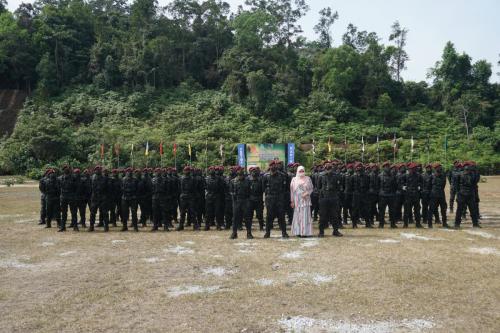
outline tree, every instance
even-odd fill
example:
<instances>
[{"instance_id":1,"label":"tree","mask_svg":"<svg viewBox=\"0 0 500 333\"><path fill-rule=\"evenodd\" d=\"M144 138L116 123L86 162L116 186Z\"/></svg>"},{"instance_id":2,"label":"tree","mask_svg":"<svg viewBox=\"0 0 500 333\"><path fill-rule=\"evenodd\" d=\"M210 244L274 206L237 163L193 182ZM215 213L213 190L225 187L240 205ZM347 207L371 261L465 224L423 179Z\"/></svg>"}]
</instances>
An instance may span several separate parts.
<instances>
[{"instance_id":1,"label":"tree","mask_svg":"<svg viewBox=\"0 0 500 333\"><path fill-rule=\"evenodd\" d=\"M342 39L344 45L348 45L357 51L361 53L365 51L370 44L374 42L378 42L380 40L375 32L359 31L357 27L350 23L347 28L347 32L343 35Z\"/></svg>"},{"instance_id":2,"label":"tree","mask_svg":"<svg viewBox=\"0 0 500 333\"><path fill-rule=\"evenodd\" d=\"M7 1L5 0L0 0L0 14L8 10L6 8L7 6Z\"/></svg>"},{"instance_id":3,"label":"tree","mask_svg":"<svg viewBox=\"0 0 500 333\"><path fill-rule=\"evenodd\" d=\"M385 127L386 126L390 125L395 122L397 115L395 108L390 97L387 93L382 93L384 94L380 95L377 101L376 108L377 114L381 119Z\"/></svg>"},{"instance_id":4,"label":"tree","mask_svg":"<svg viewBox=\"0 0 500 333\"><path fill-rule=\"evenodd\" d=\"M320 13L320 18L318 24L314 25L314 30L319 36L319 40L321 45L326 48L330 48L332 44L331 28L336 20L337 20L339 16L337 11L333 12L329 6L320 10L319 15Z\"/></svg>"},{"instance_id":5,"label":"tree","mask_svg":"<svg viewBox=\"0 0 500 333\"><path fill-rule=\"evenodd\" d=\"M435 67L431 69L430 75L433 79L434 83L433 89L435 90L438 100L437 102L447 108L451 106L455 100L457 100L465 90L469 89L472 79L472 70L471 57L464 53L463 52L460 56L451 42L448 42L444 49L441 61L436 62Z\"/></svg>"},{"instance_id":6,"label":"tree","mask_svg":"<svg viewBox=\"0 0 500 333\"><path fill-rule=\"evenodd\" d=\"M392 31L389 37L389 41L394 41L395 47L391 59L391 68L394 75L397 81L401 81L400 73L406 68L406 62L410 59L404 48L406 46L406 42L408 31L408 29L401 27L399 22L397 20L391 27Z\"/></svg>"},{"instance_id":7,"label":"tree","mask_svg":"<svg viewBox=\"0 0 500 333\"><path fill-rule=\"evenodd\" d=\"M302 31L302 29L298 22L303 15L310 9L304 0L271 0L267 1L259 0L246 0L245 4L250 6L251 11L261 10L275 19L277 28L275 38L277 43L285 46L289 48L296 46L298 42L300 43L299 35Z\"/></svg>"}]
</instances>

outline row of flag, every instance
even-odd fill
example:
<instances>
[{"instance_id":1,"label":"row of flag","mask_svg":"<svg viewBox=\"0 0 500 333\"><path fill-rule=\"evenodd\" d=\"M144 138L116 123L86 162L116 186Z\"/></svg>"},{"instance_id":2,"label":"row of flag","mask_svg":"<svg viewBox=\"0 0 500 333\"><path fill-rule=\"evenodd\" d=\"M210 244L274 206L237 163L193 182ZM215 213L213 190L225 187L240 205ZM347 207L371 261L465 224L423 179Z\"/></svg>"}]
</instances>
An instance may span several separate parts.
<instances>
[{"instance_id":1,"label":"row of flag","mask_svg":"<svg viewBox=\"0 0 500 333\"><path fill-rule=\"evenodd\" d=\"M395 153L398 149L398 140L395 134L392 142L392 146ZM329 138L327 143L327 147L328 153L331 153L333 144L332 143L331 138ZM410 149L413 154L415 146L415 141L412 135L410 142ZM361 138L361 150L364 154L366 148L365 147L365 140L363 135ZM448 149L448 141L447 136L445 136L443 148L446 150ZM316 152L316 143L313 138L312 149L312 153L315 154ZM380 143L378 135L376 138L377 152L380 148ZM344 141L343 148L346 149L348 145L347 136ZM426 148L430 147L430 140L428 136L426 142Z\"/></svg>"},{"instance_id":2,"label":"row of flag","mask_svg":"<svg viewBox=\"0 0 500 333\"><path fill-rule=\"evenodd\" d=\"M113 147L113 150L116 156L119 156L121 147L117 142ZM105 149L105 144L101 142L100 149L100 155L101 159L104 159ZM163 156L165 151L164 149L164 145L163 141L160 141L159 148L159 152L160 156ZM150 148L149 141L147 141L144 152L144 156L149 156L150 152ZM173 143L172 150L173 155L176 156L178 147L177 143ZM189 157L192 157L192 148L191 144L187 144L187 149ZM224 146L222 143L219 148L219 153L222 158L224 154ZM131 144L130 155L134 155L134 144Z\"/></svg>"},{"instance_id":3,"label":"row of flag","mask_svg":"<svg viewBox=\"0 0 500 333\"><path fill-rule=\"evenodd\" d=\"M398 150L398 142L395 134L392 142L392 146L395 154ZM113 148L115 155L119 157L121 148L120 144L116 143ZM331 138L329 137L327 144L328 153L331 153L333 149L333 144ZM165 145L163 141L160 141L159 148L159 152L160 156L164 156L164 147ZM104 159L105 149L105 145L103 142L100 146L100 155L101 159ZM149 141L147 141L144 152L144 156L149 156L150 152L150 148ZM415 141L412 135L410 142L410 150L413 155L415 145ZM364 153L366 149L364 135L361 138L361 151ZM219 145L219 154L222 159L224 155L224 144ZM174 156L176 156L178 147L177 143L173 143L172 148L172 152ZM188 157L192 157L192 147L190 143L187 146ZM312 149L312 154L315 155L316 153L316 143L313 138ZM446 135L444 141L444 150L447 151L448 147L448 139ZM377 152L379 152L380 144L379 138L377 135L376 142L377 148ZM343 145L344 149L347 149L348 142L346 137ZM134 144L131 145L130 155L134 155ZM426 145L428 149L430 145L430 140L427 136ZM206 146L208 147L208 143L207 141Z\"/></svg>"}]
</instances>

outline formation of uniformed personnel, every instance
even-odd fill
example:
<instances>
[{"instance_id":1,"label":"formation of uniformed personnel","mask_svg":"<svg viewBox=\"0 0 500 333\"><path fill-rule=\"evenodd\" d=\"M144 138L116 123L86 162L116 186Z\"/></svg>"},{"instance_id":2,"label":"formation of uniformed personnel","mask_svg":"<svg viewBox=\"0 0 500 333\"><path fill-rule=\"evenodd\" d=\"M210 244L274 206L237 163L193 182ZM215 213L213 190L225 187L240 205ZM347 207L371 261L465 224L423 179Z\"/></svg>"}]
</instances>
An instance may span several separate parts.
<instances>
[{"instance_id":1,"label":"formation of uniformed personnel","mask_svg":"<svg viewBox=\"0 0 500 333\"><path fill-rule=\"evenodd\" d=\"M162 230L167 231L174 227L179 212L178 232L191 224L194 230L199 230L203 223L205 231L215 226L217 230L232 229L231 238L236 238L239 230L247 229L247 237L252 238L252 221L255 215L261 231L265 228L265 238L269 237L276 218L283 238L288 237L285 217L290 206L289 189L292 172L288 173L282 170L280 161L272 161L267 172L263 172L257 167L251 167L248 174L241 167L229 167L226 177L222 166L210 166L206 176L202 176L201 170L186 166L181 177L177 177L175 168L137 169L129 168L109 171L99 166L82 171L65 166L59 178L55 169L48 169L40 181L39 187L41 194L40 224L45 224L49 229L56 220L59 231L65 231L70 214L70 227L78 232L79 226L86 228L86 211L88 206L90 213L90 225L88 231L94 231L99 216L97 227L102 226L105 233L120 220L122 224L122 231L128 231L129 225L135 232L152 220L152 231ZM350 222L354 229L363 224L369 229L378 221L379 228L384 228L387 212L391 228L396 228L399 221L407 228L413 221L418 229L426 226L431 229L434 223L442 223L442 227L448 227L445 187L449 180L451 190L457 201L454 224L458 229L467 213L474 227L480 227L478 184L480 175L474 162L456 162L451 172L446 174L439 163L422 167L416 163L383 164L380 173L377 164L363 164L359 162L345 164L335 160L313 166L311 178L314 190L311 195L311 216L319 215L319 236L323 237L326 229L333 227L333 236L341 236L340 229ZM288 164L289 169L295 169L299 164Z\"/></svg>"}]
</instances>

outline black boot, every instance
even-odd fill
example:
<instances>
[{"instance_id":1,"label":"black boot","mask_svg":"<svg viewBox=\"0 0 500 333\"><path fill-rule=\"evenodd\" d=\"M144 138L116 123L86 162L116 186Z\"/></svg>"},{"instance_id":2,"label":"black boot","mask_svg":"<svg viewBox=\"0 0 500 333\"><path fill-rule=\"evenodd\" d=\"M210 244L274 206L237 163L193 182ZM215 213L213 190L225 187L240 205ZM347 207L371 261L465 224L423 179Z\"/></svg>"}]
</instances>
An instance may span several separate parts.
<instances>
[{"instance_id":1,"label":"black boot","mask_svg":"<svg viewBox=\"0 0 500 333\"><path fill-rule=\"evenodd\" d=\"M230 239L237 239L237 233L233 232L230 237Z\"/></svg>"},{"instance_id":2,"label":"black boot","mask_svg":"<svg viewBox=\"0 0 500 333\"><path fill-rule=\"evenodd\" d=\"M90 226L88 230L88 232L93 232L94 230L94 225L92 224L90 224Z\"/></svg>"},{"instance_id":3,"label":"black boot","mask_svg":"<svg viewBox=\"0 0 500 333\"><path fill-rule=\"evenodd\" d=\"M416 224L416 228L423 228L423 227L420 222L421 221L417 221Z\"/></svg>"},{"instance_id":4,"label":"black boot","mask_svg":"<svg viewBox=\"0 0 500 333\"><path fill-rule=\"evenodd\" d=\"M109 226L110 225L106 224L104 226L104 232L109 232Z\"/></svg>"},{"instance_id":5,"label":"black boot","mask_svg":"<svg viewBox=\"0 0 500 333\"><path fill-rule=\"evenodd\" d=\"M337 230L339 229L334 229L334 232L333 230L332 236L338 237L342 237L344 235L342 234Z\"/></svg>"},{"instance_id":6,"label":"black boot","mask_svg":"<svg viewBox=\"0 0 500 333\"><path fill-rule=\"evenodd\" d=\"M51 228L51 221L47 221L45 228Z\"/></svg>"},{"instance_id":7,"label":"black boot","mask_svg":"<svg viewBox=\"0 0 500 333\"><path fill-rule=\"evenodd\" d=\"M266 231L266 232L263 238L270 238L270 230Z\"/></svg>"}]
</instances>

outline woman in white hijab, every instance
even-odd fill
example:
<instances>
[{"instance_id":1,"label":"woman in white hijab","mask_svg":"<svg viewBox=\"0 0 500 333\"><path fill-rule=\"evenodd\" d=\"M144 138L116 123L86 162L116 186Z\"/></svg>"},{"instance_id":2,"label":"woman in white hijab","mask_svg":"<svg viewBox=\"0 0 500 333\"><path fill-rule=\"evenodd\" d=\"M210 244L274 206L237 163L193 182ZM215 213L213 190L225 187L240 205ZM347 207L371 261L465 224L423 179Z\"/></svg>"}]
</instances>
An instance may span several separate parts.
<instances>
[{"instance_id":1,"label":"woman in white hijab","mask_svg":"<svg viewBox=\"0 0 500 333\"><path fill-rule=\"evenodd\" d=\"M303 237L312 236L312 219L310 205L311 207L311 194L313 191L313 185L310 177L305 175L305 170L303 166L299 166L297 170L296 176L292 179L290 187L291 201L291 207L294 208L293 220L291 230L293 236Z\"/></svg>"}]
</instances>

